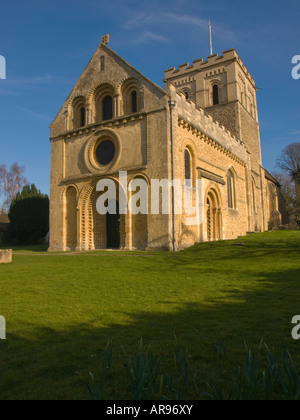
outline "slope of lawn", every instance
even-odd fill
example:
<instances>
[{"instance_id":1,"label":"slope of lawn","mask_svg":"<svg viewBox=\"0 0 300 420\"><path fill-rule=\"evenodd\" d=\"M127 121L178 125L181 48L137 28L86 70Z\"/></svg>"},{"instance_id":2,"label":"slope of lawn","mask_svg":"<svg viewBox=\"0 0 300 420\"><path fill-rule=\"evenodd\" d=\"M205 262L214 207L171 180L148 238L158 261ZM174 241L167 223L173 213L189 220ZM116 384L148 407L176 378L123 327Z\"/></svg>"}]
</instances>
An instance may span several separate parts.
<instances>
[{"instance_id":1,"label":"slope of lawn","mask_svg":"<svg viewBox=\"0 0 300 420\"><path fill-rule=\"evenodd\" d=\"M112 341L115 357L115 370L125 370L121 347L128 351L134 348L141 337L155 353L167 352L176 342L187 349L198 372L200 387L213 371L225 378L231 362L244 356L244 341L255 350L262 339L279 353L287 349L293 354L300 353L300 342L293 341L291 335L293 317L300 314L300 231L257 234L236 240L197 245L180 253L140 253L98 252L79 255L65 254L53 255L38 251L26 254L23 248L14 253L12 265L0 265L0 314L7 320L7 341L0 341L0 399L89 399L90 395L86 386L89 382L89 371L97 369L97 356L105 347L108 340ZM213 350L217 345L226 348L226 362L221 367L216 363ZM112 398L127 394L121 379L115 383Z\"/></svg>"}]
</instances>

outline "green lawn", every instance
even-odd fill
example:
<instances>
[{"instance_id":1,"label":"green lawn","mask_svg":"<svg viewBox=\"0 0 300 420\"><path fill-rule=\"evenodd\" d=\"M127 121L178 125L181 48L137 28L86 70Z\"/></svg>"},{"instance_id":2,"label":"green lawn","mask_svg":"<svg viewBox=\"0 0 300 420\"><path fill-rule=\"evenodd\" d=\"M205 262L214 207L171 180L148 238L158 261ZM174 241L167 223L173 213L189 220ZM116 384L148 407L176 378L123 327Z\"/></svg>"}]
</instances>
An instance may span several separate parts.
<instances>
[{"instance_id":1,"label":"green lawn","mask_svg":"<svg viewBox=\"0 0 300 420\"><path fill-rule=\"evenodd\" d=\"M256 350L262 338L279 353L287 349L293 354L298 354L300 343L291 339L292 317L300 314L300 231L257 234L234 241L202 244L178 253L137 253L101 252L78 255L67 254L53 255L42 252L43 248L34 248L25 256L23 247L14 253L12 265L0 265L0 314L7 320L7 341L0 341L0 399L88 399L89 370L96 371L97 356L104 348L108 340L112 340L115 357L115 368L120 374L124 368L121 346L130 351L141 337L155 353L167 352L174 344L176 335L177 342L188 350L194 366L198 368L199 383L206 380L213 370L225 379L231 363L244 357L244 342ZM217 365L213 352L214 346L221 343L226 347L226 361L224 366ZM115 378L114 391L116 397L127 394L123 381Z\"/></svg>"}]
</instances>

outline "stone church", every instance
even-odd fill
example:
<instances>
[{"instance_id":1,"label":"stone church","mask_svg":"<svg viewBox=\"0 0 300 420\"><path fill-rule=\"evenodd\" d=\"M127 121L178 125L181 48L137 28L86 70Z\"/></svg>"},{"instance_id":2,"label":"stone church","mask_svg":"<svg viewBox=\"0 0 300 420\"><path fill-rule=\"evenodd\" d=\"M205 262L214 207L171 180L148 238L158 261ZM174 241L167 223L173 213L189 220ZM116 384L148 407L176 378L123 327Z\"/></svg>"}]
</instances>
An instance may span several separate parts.
<instances>
[{"instance_id":1,"label":"stone church","mask_svg":"<svg viewBox=\"0 0 300 420\"><path fill-rule=\"evenodd\" d=\"M249 232L262 232L283 224L280 202L280 185L262 166L261 148L255 83L246 67L234 49L225 51L221 57L217 54L196 61L168 69L165 73L165 90L159 87L108 47L108 36L102 38L102 42L68 97L51 126L51 193L50 216L50 251L109 249L136 250L179 250L199 242L225 240L245 235ZM197 182L201 180L203 188L204 216L199 223L191 226L186 222L188 214L176 214L172 200L169 214L160 210L157 214L142 212L121 214L117 201L115 214L98 214L96 203L102 192L97 190L97 183L103 178L112 180L118 193L121 189L119 175L121 171L127 173L128 188L134 180L144 180L149 186L149 201L151 196L151 180L180 180L188 185L193 196Z\"/></svg>"}]
</instances>

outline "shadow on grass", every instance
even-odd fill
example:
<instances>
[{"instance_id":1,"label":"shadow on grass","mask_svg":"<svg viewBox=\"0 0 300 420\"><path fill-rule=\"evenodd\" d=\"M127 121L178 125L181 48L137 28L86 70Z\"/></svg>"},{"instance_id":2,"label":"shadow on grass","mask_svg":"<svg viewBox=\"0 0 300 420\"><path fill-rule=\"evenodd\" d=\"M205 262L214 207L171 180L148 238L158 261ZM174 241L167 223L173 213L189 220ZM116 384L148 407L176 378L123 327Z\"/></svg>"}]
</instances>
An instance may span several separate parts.
<instances>
[{"instance_id":1,"label":"shadow on grass","mask_svg":"<svg viewBox=\"0 0 300 420\"><path fill-rule=\"evenodd\" d=\"M49 245L31 245L17 246L11 245L13 246L6 245L8 246L4 246L0 247L0 249L11 249L15 252L25 252L42 253L47 252Z\"/></svg>"},{"instance_id":2,"label":"shadow on grass","mask_svg":"<svg viewBox=\"0 0 300 420\"><path fill-rule=\"evenodd\" d=\"M164 312L158 312L153 309L134 313L122 314L121 319L127 318L127 323L123 325L114 324L101 327L103 316L99 307L99 315L88 323L74 322L72 327L65 329L44 327L31 329L30 337L25 332L28 325L24 319L24 335L15 335L10 333L8 320L7 342L0 342L0 399L90 399L86 386L89 382L88 370L97 371L97 355L103 351L108 340L113 340L115 374L111 385L111 399L128 399L126 386L122 378L126 369L122 355L121 345L129 352L134 349L141 336L156 354L167 353L174 346L175 338L179 344L186 348L192 357L191 362L198 371L199 390L203 391L204 383L213 372L228 380L232 366L244 356L244 342L256 349L262 337L270 347L274 346L275 351L281 352L287 349L293 353L298 353L299 345L291 339L291 319L299 310L299 299L298 284L300 276L300 269L295 269L269 274L257 272L257 276L261 279L259 288L242 292L231 290L225 301L217 298L204 304L193 302L167 302L162 295L161 300L164 304ZM225 347L227 356L222 362L217 361L213 353L213 348L219 342ZM48 313L50 323L52 314ZM191 393L191 398L198 397Z\"/></svg>"}]
</instances>

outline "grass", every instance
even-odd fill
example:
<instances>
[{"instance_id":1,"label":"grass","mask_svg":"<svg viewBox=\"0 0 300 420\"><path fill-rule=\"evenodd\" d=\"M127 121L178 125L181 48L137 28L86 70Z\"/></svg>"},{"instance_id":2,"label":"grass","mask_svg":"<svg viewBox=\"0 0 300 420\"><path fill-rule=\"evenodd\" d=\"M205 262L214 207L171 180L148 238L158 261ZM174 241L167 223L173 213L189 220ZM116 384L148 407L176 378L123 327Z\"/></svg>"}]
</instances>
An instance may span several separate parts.
<instances>
[{"instance_id":1,"label":"grass","mask_svg":"<svg viewBox=\"0 0 300 420\"><path fill-rule=\"evenodd\" d=\"M291 339L292 317L299 315L300 245L300 232L283 231L254 235L234 241L200 244L179 253L138 253L100 252L71 255L66 254L54 255L45 253L45 248L20 248L14 253L12 265L0 265L0 314L7 320L7 341L0 341L0 399L89 399L88 385L90 380L89 373L97 370L98 357L110 339L115 354L114 367L116 374L110 397L126 396L126 385L119 374L125 369L121 346L129 353L141 337L154 354L167 353L177 343L188 351L193 365L198 371L199 388L205 392L204 385L214 372L221 382L226 383L232 365L239 359L242 363L245 353L244 341L253 350L258 348L262 338L278 354L288 350L292 356L297 355L300 343Z\"/></svg>"},{"instance_id":2,"label":"grass","mask_svg":"<svg viewBox=\"0 0 300 420\"><path fill-rule=\"evenodd\" d=\"M24 246L5 246L0 247L0 249L11 249L15 252L31 252L29 253L38 252L47 252L48 246L49 245L28 245Z\"/></svg>"}]
</instances>

